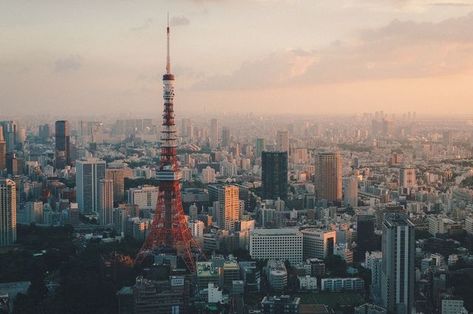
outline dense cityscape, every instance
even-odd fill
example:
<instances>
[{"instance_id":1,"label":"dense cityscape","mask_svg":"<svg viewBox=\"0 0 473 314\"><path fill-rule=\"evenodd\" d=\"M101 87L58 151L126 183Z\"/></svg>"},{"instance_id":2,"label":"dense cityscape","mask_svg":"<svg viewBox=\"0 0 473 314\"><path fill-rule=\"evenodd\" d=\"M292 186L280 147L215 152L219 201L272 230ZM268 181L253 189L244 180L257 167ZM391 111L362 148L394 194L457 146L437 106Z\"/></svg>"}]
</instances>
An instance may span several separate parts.
<instances>
[{"instance_id":1,"label":"dense cityscape","mask_svg":"<svg viewBox=\"0 0 473 314\"><path fill-rule=\"evenodd\" d=\"M93 113L81 117L53 114L42 116L0 114L0 313L117 313L121 314L182 313L306 313L407 314L416 313L465 314L473 312L473 123L473 115L440 116L413 110L401 113L383 111L326 115L285 114L241 112L191 114L180 111L173 65L169 16L165 36L166 55L161 105L157 105L154 116L94 117Z\"/></svg>"}]
</instances>

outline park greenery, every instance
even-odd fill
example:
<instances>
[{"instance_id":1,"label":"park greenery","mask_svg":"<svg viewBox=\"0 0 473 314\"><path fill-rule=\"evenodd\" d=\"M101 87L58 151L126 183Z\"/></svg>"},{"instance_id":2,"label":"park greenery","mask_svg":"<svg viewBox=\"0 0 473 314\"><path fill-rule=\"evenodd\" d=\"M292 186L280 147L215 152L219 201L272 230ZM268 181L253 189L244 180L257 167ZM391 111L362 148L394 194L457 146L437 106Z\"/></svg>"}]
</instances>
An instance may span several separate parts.
<instances>
[{"instance_id":1,"label":"park greenery","mask_svg":"<svg viewBox=\"0 0 473 314\"><path fill-rule=\"evenodd\" d=\"M86 244L79 238L75 238L71 227L50 227L24 226L20 225L18 231L18 245L9 251L0 255L0 282L25 281L30 281L31 285L26 294L19 294L14 303L14 312L23 314L38 313L117 313L117 306L116 291L123 286L132 284L136 276L135 272L130 262L139 248L139 243L132 239L126 239L120 242L105 243L97 241L92 241Z\"/></svg>"}]
</instances>

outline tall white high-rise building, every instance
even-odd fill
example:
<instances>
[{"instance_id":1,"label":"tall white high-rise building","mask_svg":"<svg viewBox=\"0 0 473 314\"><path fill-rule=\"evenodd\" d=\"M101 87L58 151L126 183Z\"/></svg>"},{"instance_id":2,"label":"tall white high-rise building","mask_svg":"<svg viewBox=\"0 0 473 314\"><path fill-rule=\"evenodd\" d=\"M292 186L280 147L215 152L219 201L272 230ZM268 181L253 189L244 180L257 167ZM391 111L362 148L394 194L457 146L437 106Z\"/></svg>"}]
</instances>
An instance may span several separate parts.
<instances>
[{"instance_id":1,"label":"tall white high-rise building","mask_svg":"<svg viewBox=\"0 0 473 314\"><path fill-rule=\"evenodd\" d=\"M415 259L415 227L405 214L399 213L386 213L383 223L382 248L382 267L381 294L383 305L390 313L403 314L408 314L412 313L414 305L414 289L415 269L414 265Z\"/></svg>"},{"instance_id":2,"label":"tall white high-rise building","mask_svg":"<svg viewBox=\"0 0 473 314\"><path fill-rule=\"evenodd\" d=\"M99 181L99 221L101 225L108 225L113 223L113 211L114 189L113 180L107 179L103 179Z\"/></svg>"},{"instance_id":3,"label":"tall white high-rise building","mask_svg":"<svg viewBox=\"0 0 473 314\"><path fill-rule=\"evenodd\" d=\"M5 246L11 245L16 241L17 235L17 228L16 230L17 220L16 216L17 212L17 204L16 185L14 181L9 179L2 179L0 182L0 247Z\"/></svg>"},{"instance_id":4,"label":"tall white high-rise building","mask_svg":"<svg viewBox=\"0 0 473 314\"><path fill-rule=\"evenodd\" d=\"M89 158L87 159L76 161L76 180L77 198L77 202L81 211L87 213L97 213L99 209L99 199L98 192L99 181L105 178L106 162L96 158Z\"/></svg>"}]
</instances>

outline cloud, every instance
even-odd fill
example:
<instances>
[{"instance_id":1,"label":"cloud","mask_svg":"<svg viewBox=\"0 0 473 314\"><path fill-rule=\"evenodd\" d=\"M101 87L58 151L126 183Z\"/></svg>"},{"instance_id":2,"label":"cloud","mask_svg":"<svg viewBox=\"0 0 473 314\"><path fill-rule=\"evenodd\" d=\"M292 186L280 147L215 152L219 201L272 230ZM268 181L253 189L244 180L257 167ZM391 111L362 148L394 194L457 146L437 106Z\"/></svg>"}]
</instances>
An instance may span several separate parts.
<instances>
[{"instance_id":1,"label":"cloud","mask_svg":"<svg viewBox=\"0 0 473 314\"><path fill-rule=\"evenodd\" d=\"M130 30L136 32L143 31L148 29L153 25L154 21L152 18L147 18L143 23L137 26L130 28Z\"/></svg>"},{"instance_id":2,"label":"cloud","mask_svg":"<svg viewBox=\"0 0 473 314\"><path fill-rule=\"evenodd\" d=\"M312 52L308 52L300 50L291 50L268 55L256 60L251 60L243 63L239 69L230 75L214 77L209 78L196 84L196 89L231 89L246 88L251 89L282 85L288 81L303 76L309 67L316 62L317 56Z\"/></svg>"},{"instance_id":3,"label":"cloud","mask_svg":"<svg viewBox=\"0 0 473 314\"><path fill-rule=\"evenodd\" d=\"M391 0L391 3L397 6L408 8L419 8L431 6L460 6L464 7L473 6L473 0Z\"/></svg>"},{"instance_id":4,"label":"cloud","mask_svg":"<svg viewBox=\"0 0 473 314\"><path fill-rule=\"evenodd\" d=\"M438 1L440 2L435 2L430 5L439 6L459 6L464 7L473 6L473 1Z\"/></svg>"},{"instance_id":5,"label":"cloud","mask_svg":"<svg viewBox=\"0 0 473 314\"><path fill-rule=\"evenodd\" d=\"M221 3L227 1L225 0L189 0L192 2L200 4L205 3Z\"/></svg>"},{"instance_id":6,"label":"cloud","mask_svg":"<svg viewBox=\"0 0 473 314\"><path fill-rule=\"evenodd\" d=\"M249 89L346 82L389 79L429 77L461 73L473 68L473 33L468 30L473 29L473 13L466 16L449 19L436 23L422 23L396 20L381 28L364 30L357 34L354 39L346 42L339 41L317 50L289 50L271 54L255 60L250 60L242 64L240 68L231 74L207 78L195 84L194 89L224 90L229 89Z\"/></svg>"},{"instance_id":7,"label":"cloud","mask_svg":"<svg viewBox=\"0 0 473 314\"><path fill-rule=\"evenodd\" d=\"M171 26L185 26L190 24L190 20L186 17L184 16L173 16L170 22Z\"/></svg>"},{"instance_id":8,"label":"cloud","mask_svg":"<svg viewBox=\"0 0 473 314\"><path fill-rule=\"evenodd\" d=\"M362 8L370 10L378 11L379 10L384 11L387 9L392 10L393 8L397 11L412 11L416 12L421 11L421 12L433 7L473 7L473 0L345 0L343 4L346 7L351 7Z\"/></svg>"},{"instance_id":9,"label":"cloud","mask_svg":"<svg viewBox=\"0 0 473 314\"><path fill-rule=\"evenodd\" d=\"M54 68L54 72L58 73L62 73L73 72L78 71L82 66L82 57L78 55L70 55L65 57L57 59L54 63L53 68Z\"/></svg>"}]
</instances>

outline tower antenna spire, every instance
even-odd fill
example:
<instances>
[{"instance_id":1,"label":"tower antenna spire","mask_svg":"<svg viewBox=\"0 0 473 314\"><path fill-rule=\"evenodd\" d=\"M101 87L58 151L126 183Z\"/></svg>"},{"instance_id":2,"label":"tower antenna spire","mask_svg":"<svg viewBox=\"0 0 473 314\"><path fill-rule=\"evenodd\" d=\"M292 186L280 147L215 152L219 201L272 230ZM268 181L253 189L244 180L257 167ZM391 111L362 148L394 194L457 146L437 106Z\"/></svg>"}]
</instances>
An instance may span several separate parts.
<instances>
[{"instance_id":1,"label":"tower antenna spire","mask_svg":"<svg viewBox=\"0 0 473 314\"><path fill-rule=\"evenodd\" d=\"M167 53L166 70L166 74L171 74L171 70L170 53L170 26L169 13L168 11L167 18Z\"/></svg>"},{"instance_id":2,"label":"tower antenna spire","mask_svg":"<svg viewBox=\"0 0 473 314\"><path fill-rule=\"evenodd\" d=\"M163 76L163 98L164 102L162 120L161 138L159 167L156 175L159 182L159 192L156 209L150 230L135 260L135 264L140 265L147 256L157 253L162 254L172 254L181 257L190 272L195 272L197 258L204 256L202 250L193 237L186 220L182 203L180 182L182 178L182 174L179 169L177 154L178 140L175 122L174 103L175 90L174 87L175 76L171 74L170 55L170 30L169 15L168 13L167 26L167 53L166 72Z\"/></svg>"}]
</instances>

